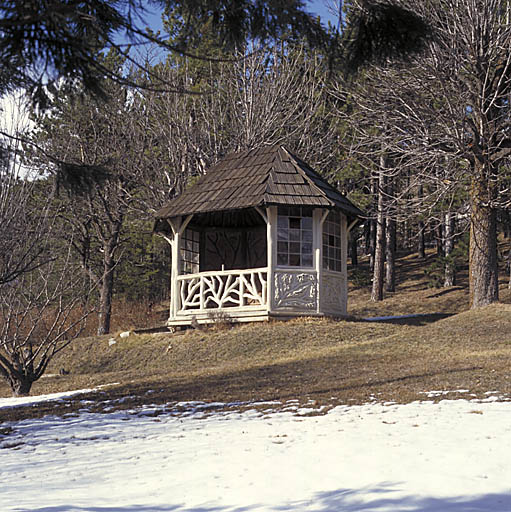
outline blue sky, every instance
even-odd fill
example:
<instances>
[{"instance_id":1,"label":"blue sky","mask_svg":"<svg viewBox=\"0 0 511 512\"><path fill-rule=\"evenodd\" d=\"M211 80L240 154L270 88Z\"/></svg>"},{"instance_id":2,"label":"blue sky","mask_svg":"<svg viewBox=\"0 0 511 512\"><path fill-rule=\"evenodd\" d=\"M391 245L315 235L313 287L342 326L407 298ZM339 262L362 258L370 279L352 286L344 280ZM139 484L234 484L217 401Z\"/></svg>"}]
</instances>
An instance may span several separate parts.
<instances>
[{"instance_id":1,"label":"blue sky","mask_svg":"<svg viewBox=\"0 0 511 512\"><path fill-rule=\"evenodd\" d=\"M338 0L306 0L306 4L308 5L307 10L312 14L319 15L325 26L326 26L329 20L334 26L337 22L337 18L329 11L328 5L333 6ZM144 17L145 24L150 25L153 30L156 31L161 27L161 15L158 13L150 14L150 9L149 7L146 14Z\"/></svg>"},{"instance_id":2,"label":"blue sky","mask_svg":"<svg viewBox=\"0 0 511 512\"><path fill-rule=\"evenodd\" d=\"M322 21L326 26L329 20L334 26L337 22L337 18L329 11L328 5L334 5L334 0L308 0L307 2L309 11L320 16ZM337 0L335 3L338 3Z\"/></svg>"}]
</instances>

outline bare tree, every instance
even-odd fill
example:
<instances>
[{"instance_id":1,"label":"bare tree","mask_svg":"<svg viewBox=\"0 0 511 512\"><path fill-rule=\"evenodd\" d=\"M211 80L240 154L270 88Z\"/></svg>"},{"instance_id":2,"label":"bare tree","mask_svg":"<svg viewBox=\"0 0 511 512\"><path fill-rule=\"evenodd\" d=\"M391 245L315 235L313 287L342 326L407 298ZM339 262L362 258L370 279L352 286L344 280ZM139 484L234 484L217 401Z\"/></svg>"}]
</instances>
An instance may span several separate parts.
<instances>
[{"instance_id":1,"label":"bare tree","mask_svg":"<svg viewBox=\"0 0 511 512\"><path fill-rule=\"evenodd\" d=\"M51 196L47 194L47 187L26 169L20 166L18 140L14 138L4 142L5 151L0 168L0 376L8 382L14 395L24 395L29 393L33 382L41 377L52 357L70 343L80 332L91 309L88 302L88 288L74 268L70 256L70 245L56 248L55 243L60 227L57 220L58 214L53 207Z\"/></svg>"},{"instance_id":2,"label":"bare tree","mask_svg":"<svg viewBox=\"0 0 511 512\"><path fill-rule=\"evenodd\" d=\"M82 332L87 318L93 308L88 301L88 293L84 289L84 282L71 263L72 259L69 253L63 257L47 259L37 269L25 272L14 281L0 286L0 374L9 384L15 397L29 394L32 384L42 376L53 356L62 350ZM32 237L37 235L39 243L47 245L50 231L32 233ZM45 219L46 226L49 219Z\"/></svg>"},{"instance_id":3,"label":"bare tree","mask_svg":"<svg viewBox=\"0 0 511 512\"><path fill-rule=\"evenodd\" d=\"M299 45L293 46L283 44L277 47L267 47L256 51L236 54L230 62L204 64L198 72L193 62L183 61L178 67L170 63L158 66L156 72L163 74L167 83L192 84L202 93L188 97L169 94L150 93L144 94L152 122L148 128L156 142L155 148L167 162L161 168L152 189L155 207L164 202L171 196L180 193L195 176L203 174L205 170L228 152L243 150L266 144L285 144L330 173L334 167L336 149L335 125L329 113L324 81L326 71L319 56Z\"/></svg>"},{"instance_id":4,"label":"bare tree","mask_svg":"<svg viewBox=\"0 0 511 512\"><path fill-rule=\"evenodd\" d=\"M453 256L455 232L455 219L453 213L449 211L445 212L444 231L444 252L445 258L444 281L444 286L447 287L454 286L456 279L456 268L453 260Z\"/></svg>"},{"instance_id":5,"label":"bare tree","mask_svg":"<svg viewBox=\"0 0 511 512\"><path fill-rule=\"evenodd\" d=\"M282 44L259 51L240 55L232 65L224 66L222 80L220 84L224 95L225 106L230 124L230 138L238 151L264 144L286 144L308 161L314 162L318 169L331 170L335 154L338 149L336 142L336 129L329 107L330 99L325 90L327 70L320 54L301 45L288 45Z\"/></svg>"},{"instance_id":6,"label":"bare tree","mask_svg":"<svg viewBox=\"0 0 511 512\"><path fill-rule=\"evenodd\" d=\"M52 174L61 193L61 199L66 206L60 214L73 236L69 241L75 250L82 268L99 291L98 322L98 335L110 332L110 325L115 271L122 254L123 237L129 213L146 210L143 194L144 184L164 165L155 163L158 159L153 151L152 131L148 129L149 115L143 104L143 99L137 92L110 81L103 85L109 95L109 101L102 102L79 90L69 92L65 88L56 95L51 108L38 119L38 132L34 138L40 150L34 154L36 165ZM117 55L111 52L106 58L109 67L120 68L125 62Z\"/></svg>"},{"instance_id":7,"label":"bare tree","mask_svg":"<svg viewBox=\"0 0 511 512\"><path fill-rule=\"evenodd\" d=\"M368 96L358 104L366 114L370 112L373 120L384 112L392 129L387 144L401 169L414 170L409 190L400 190L400 198L407 198L409 206L425 210L442 222L444 206L453 202L453 198L465 195L470 204L470 302L472 307L484 306L498 299L496 232L496 208L509 205L508 180L508 161L511 154L511 140L509 136L509 95L511 91L511 7L508 2L497 0L469 0L462 2L455 0L405 2L408 9L413 8L432 28L435 35L427 44L425 52L404 66L374 68L366 75L372 84L375 101L370 102ZM409 193L412 187L416 190L420 183L423 187L423 197L416 204ZM374 131L373 140L382 136Z\"/></svg>"},{"instance_id":8,"label":"bare tree","mask_svg":"<svg viewBox=\"0 0 511 512\"><path fill-rule=\"evenodd\" d=\"M371 296L371 301L379 301L383 300L384 296L383 292L384 288L384 275L385 253L385 207L384 203L385 189L385 175L387 158L383 153L380 158L380 168L378 174L378 199L376 225L376 240L374 260L373 278Z\"/></svg>"}]
</instances>

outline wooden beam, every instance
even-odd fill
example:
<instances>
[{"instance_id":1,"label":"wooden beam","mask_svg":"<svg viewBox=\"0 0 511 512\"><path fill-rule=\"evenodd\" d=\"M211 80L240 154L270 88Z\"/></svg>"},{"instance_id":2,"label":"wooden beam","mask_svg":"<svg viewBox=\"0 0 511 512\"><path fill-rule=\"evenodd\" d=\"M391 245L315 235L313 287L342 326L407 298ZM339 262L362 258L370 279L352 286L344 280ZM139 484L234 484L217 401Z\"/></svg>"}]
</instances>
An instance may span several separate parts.
<instances>
[{"instance_id":1,"label":"wooden beam","mask_svg":"<svg viewBox=\"0 0 511 512\"><path fill-rule=\"evenodd\" d=\"M349 233L354 226L359 222L359 219L357 219L353 220L348 226L347 229L347 233Z\"/></svg>"},{"instance_id":2,"label":"wooden beam","mask_svg":"<svg viewBox=\"0 0 511 512\"><path fill-rule=\"evenodd\" d=\"M269 206L266 210L267 224L267 266L268 270L267 279L267 288L268 298L267 303L268 311L271 312L274 308L274 281L276 262L277 251L276 237L277 207L273 206Z\"/></svg>"},{"instance_id":3,"label":"wooden beam","mask_svg":"<svg viewBox=\"0 0 511 512\"><path fill-rule=\"evenodd\" d=\"M260 207L256 206L255 209L261 216L265 222L267 225L268 223L268 216L266 214Z\"/></svg>"}]
</instances>

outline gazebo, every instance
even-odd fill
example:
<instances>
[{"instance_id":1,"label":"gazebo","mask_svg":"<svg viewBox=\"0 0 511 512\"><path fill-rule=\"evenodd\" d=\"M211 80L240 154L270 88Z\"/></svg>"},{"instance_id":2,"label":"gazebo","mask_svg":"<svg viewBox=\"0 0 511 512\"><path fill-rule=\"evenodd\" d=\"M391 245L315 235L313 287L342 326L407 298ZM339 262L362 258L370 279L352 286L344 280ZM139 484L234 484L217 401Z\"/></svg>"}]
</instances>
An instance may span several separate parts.
<instances>
[{"instance_id":1,"label":"gazebo","mask_svg":"<svg viewBox=\"0 0 511 512\"><path fill-rule=\"evenodd\" d=\"M275 317L288 318L298 316L344 316L347 312L347 236L350 229L361 218L362 212L303 161L281 146L266 146L229 155L207 171L196 183L157 212L154 230L171 244L171 292L169 326L209 323L221 317L236 322L267 320Z\"/></svg>"}]
</instances>

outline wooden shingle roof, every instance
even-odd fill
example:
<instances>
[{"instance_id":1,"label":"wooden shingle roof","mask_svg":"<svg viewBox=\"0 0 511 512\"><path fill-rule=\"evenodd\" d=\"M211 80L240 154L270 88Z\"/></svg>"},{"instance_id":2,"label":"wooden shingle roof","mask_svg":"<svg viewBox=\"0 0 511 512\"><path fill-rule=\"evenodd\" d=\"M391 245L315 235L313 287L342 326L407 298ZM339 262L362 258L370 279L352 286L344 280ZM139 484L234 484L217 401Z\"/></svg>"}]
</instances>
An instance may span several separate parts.
<instances>
[{"instance_id":1,"label":"wooden shingle roof","mask_svg":"<svg viewBox=\"0 0 511 512\"><path fill-rule=\"evenodd\" d=\"M185 215L237 210L274 205L307 206L340 209L350 218L359 218L363 213L345 197L329 184L307 164L281 146L264 146L259 148L229 155L210 168L205 175L200 178L196 184L171 201L157 212L155 230L158 231L159 221Z\"/></svg>"}]
</instances>

